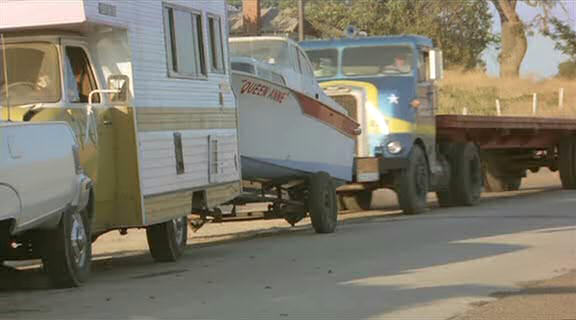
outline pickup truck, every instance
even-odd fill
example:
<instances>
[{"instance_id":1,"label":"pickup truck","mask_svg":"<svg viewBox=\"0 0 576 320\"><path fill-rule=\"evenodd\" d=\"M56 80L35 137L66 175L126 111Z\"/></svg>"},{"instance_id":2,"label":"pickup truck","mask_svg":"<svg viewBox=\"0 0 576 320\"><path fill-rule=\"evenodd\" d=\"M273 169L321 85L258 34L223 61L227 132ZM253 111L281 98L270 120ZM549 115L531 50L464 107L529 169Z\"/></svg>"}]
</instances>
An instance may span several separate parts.
<instances>
[{"instance_id":1,"label":"pickup truck","mask_svg":"<svg viewBox=\"0 0 576 320\"><path fill-rule=\"evenodd\" d=\"M78 286L85 281L90 271L91 251L91 235L90 231L91 209L91 181L84 173L79 164L77 143L71 128L64 122L0 122L0 262L14 260L42 259L45 268L54 285L58 287Z\"/></svg>"}]
</instances>

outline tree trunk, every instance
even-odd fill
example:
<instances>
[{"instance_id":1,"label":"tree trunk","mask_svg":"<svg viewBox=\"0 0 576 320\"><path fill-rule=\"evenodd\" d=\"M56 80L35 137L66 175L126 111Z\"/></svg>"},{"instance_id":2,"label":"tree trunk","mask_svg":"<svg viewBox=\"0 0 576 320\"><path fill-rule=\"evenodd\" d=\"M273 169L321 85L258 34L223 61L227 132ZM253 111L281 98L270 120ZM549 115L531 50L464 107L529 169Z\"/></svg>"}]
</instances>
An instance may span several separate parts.
<instances>
[{"instance_id":1,"label":"tree trunk","mask_svg":"<svg viewBox=\"0 0 576 320\"><path fill-rule=\"evenodd\" d=\"M506 78L518 78L521 65L527 50L527 40L524 25L516 11L517 0L492 0L499 13L502 27L502 44L499 61L500 63L500 76Z\"/></svg>"}]
</instances>

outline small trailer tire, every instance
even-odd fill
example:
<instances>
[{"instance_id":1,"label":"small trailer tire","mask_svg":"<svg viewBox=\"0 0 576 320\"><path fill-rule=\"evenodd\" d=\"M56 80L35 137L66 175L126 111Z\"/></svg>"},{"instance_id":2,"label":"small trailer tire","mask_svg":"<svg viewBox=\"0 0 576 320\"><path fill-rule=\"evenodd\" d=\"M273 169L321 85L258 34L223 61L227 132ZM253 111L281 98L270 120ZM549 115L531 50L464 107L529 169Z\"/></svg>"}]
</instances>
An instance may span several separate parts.
<instances>
[{"instance_id":1,"label":"small trailer tire","mask_svg":"<svg viewBox=\"0 0 576 320\"><path fill-rule=\"evenodd\" d=\"M482 166L478 149L473 143L455 143L450 146L450 150L446 156L450 164L451 172L451 179L448 190L442 191L437 193L440 206L471 206L477 204L480 199L483 186Z\"/></svg>"},{"instance_id":2,"label":"small trailer tire","mask_svg":"<svg viewBox=\"0 0 576 320\"><path fill-rule=\"evenodd\" d=\"M186 216L185 216L162 223L149 226L146 231L148 243L151 255L156 262L176 262L181 256L186 246L188 235L188 221Z\"/></svg>"},{"instance_id":3,"label":"small trailer tire","mask_svg":"<svg viewBox=\"0 0 576 320\"><path fill-rule=\"evenodd\" d=\"M68 210L64 212L57 228L44 233L45 237L42 258L44 267L54 286L60 288L78 287L88 280L91 268L92 251L91 244L90 219L88 209L86 208L82 210Z\"/></svg>"},{"instance_id":4,"label":"small trailer tire","mask_svg":"<svg viewBox=\"0 0 576 320\"><path fill-rule=\"evenodd\" d=\"M316 233L333 233L337 226L338 211L336 189L330 175L325 172L319 172L310 176L309 187L309 202L308 204L312 225Z\"/></svg>"},{"instance_id":5,"label":"small trailer tire","mask_svg":"<svg viewBox=\"0 0 576 320\"><path fill-rule=\"evenodd\" d=\"M427 210L427 193L428 195L430 185L429 180L429 172L428 163L423 149L418 145L414 145L410 154L408 167L397 174L395 181L395 189L400 207L405 214L417 214Z\"/></svg>"},{"instance_id":6,"label":"small trailer tire","mask_svg":"<svg viewBox=\"0 0 576 320\"><path fill-rule=\"evenodd\" d=\"M558 166L560 178L564 189L576 189L576 143L570 139L565 139L559 144L558 151Z\"/></svg>"},{"instance_id":7,"label":"small trailer tire","mask_svg":"<svg viewBox=\"0 0 576 320\"><path fill-rule=\"evenodd\" d=\"M365 211L370 209L373 196L372 190L366 190L368 191L349 192L345 192L339 195L340 205L342 210Z\"/></svg>"}]
</instances>

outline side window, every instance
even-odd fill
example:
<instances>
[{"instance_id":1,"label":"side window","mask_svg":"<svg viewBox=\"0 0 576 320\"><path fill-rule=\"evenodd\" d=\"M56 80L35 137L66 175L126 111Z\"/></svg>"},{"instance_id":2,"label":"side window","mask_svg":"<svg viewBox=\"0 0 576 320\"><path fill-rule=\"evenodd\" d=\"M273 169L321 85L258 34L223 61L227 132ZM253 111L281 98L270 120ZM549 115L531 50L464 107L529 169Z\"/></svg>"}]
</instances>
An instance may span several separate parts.
<instances>
[{"instance_id":1,"label":"side window","mask_svg":"<svg viewBox=\"0 0 576 320\"><path fill-rule=\"evenodd\" d=\"M298 50L299 57L302 74L308 75L312 77L314 77L314 73L312 68L305 54L300 50Z\"/></svg>"},{"instance_id":2,"label":"side window","mask_svg":"<svg viewBox=\"0 0 576 320\"><path fill-rule=\"evenodd\" d=\"M87 103L89 98L90 92L97 89L96 81L90 65L89 58L82 47L67 46L66 49L65 65L66 79L66 89L68 96L68 101L74 103ZM93 103L100 103L100 95L96 93L93 97Z\"/></svg>"},{"instance_id":3,"label":"side window","mask_svg":"<svg viewBox=\"0 0 576 320\"><path fill-rule=\"evenodd\" d=\"M164 24L168 61L169 75L175 77L192 77L207 76L206 68L202 19L201 15L197 13L183 9L164 6Z\"/></svg>"},{"instance_id":4,"label":"side window","mask_svg":"<svg viewBox=\"0 0 576 320\"><path fill-rule=\"evenodd\" d=\"M427 51L420 51L419 58L419 82L426 82L430 80L429 69L429 52Z\"/></svg>"},{"instance_id":5,"label":"side window","mask_svg":"<svg viewBox=\"0 0 576 320\"><path fill-rule=\"evenodd\" d=\"M208 21L209 43L210 61L211 71L215 72L224 73L225 71L225 67L223 45L223 38L221 24L221 18L214 16L208 16Z\"/></svg>"},{"instance_id":6,"label":"side window","mask_svg":"<svg viewBox=\"0 0 576 320\"><path fill-rule=\"evenodd\" d=\"M302 69L299 54L298 56L298 52L295 46L293 45L289 45L289 48L292 59L293 60L292 65L295 71L299 73L302 73Z\"/></svg>"}]
</instances>

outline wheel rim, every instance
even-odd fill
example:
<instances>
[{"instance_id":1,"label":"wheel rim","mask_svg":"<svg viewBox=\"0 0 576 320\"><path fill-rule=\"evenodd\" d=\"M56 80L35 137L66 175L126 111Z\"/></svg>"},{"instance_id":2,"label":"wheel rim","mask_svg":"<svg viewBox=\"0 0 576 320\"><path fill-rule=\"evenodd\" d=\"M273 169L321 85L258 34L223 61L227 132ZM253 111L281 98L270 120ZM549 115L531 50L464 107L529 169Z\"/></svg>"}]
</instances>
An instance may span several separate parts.
<instances>
[{"instance_id":1,"label":"wheel rim","mask_svg":"<svg viewBox=\"0 0 576 320\"><path fill-rule=\"evenodd\" d=\"M70 236L72 252L72 255L77 266L83 266L86 260L86 254L88 247L88 241L86 231L83 220L82 215L78 212L72 215L72 223Z\"/></svg>"},{"instance_id":2,"label":"wheel rim","mask_svg":"<svg viewBox=\"0 0 576 320\"><path fill-rule=\"evenodd\" d=\"M185 218L181 218L177 219L173 219L172 222L174 230L175 238L177 242L177 243L181 243L183 239L185 229L183 228L187 227L186 225Z\"/></svg>"}]
</instances>

